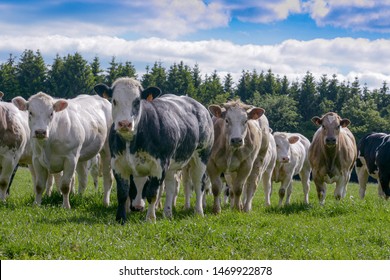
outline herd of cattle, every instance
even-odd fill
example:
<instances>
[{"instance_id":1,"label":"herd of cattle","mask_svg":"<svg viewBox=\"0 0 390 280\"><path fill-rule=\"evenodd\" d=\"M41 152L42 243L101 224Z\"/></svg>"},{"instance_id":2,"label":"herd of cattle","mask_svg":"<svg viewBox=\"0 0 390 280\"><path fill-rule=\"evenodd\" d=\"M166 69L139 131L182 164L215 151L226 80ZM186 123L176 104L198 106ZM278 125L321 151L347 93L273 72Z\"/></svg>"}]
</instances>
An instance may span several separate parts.
<instances>
[{"instance_id":1,"label":"herd of cattle","mask_svg":"<svg viewBox=\"0 0 390 280\"><path fill-rule=\"evenodd\" d=\"M320 205L325 203L327 184L335 183L334 197L338 200L345 197L352 170L356 166L360 187L360 197L364 198L368 176L378 179L378 194L386 198L390 197L390 135L382 133L369 133L357 143L348 126L351 122L330 111L321 117L314 116L311 121L319 127L311 141L299 133L273 132L263 109L246 104L238 100L219 105L211 105L208 109L190 97L162 94L158 87L150 87L144 90L137 80L125 77L117 79L110 87L104 84L97 84L94 89L98 95L81 95L72 99L56 99L42 92L35 94L27 100L21 97L12 98L12 102L0 101L0 199L4 201L8 195L13 176L19 164L29 165L34 185L35 203L40 205L44 191L50 196L54 176L63 198L63 207L70 208L69 195L73 188L76 173L78 177L79 193L83 192L87 186L88 164L97 159L101 162L104 191L103 204L108 207L113 178L116 182L118 204L116 219L123 224L126 220L126 214L131 210L143 210L148 200L146 219L154 221L162 192L165 191L164 215L170 219L181 180L185 188L186 208L190 207L190 197L193 191L196 195L195 213L203 215L205 190L211 190L214 197L213 213L221 212L221 198L227 185L231 208L250 212L254 195L259 182L264 186L265 206L269 206L273 182L281 182L279 193L279 206L290 203L293 177L298 174L303 186L304 203L309 203L310 175L315 184Z\"/></svg>"}]
</instances>

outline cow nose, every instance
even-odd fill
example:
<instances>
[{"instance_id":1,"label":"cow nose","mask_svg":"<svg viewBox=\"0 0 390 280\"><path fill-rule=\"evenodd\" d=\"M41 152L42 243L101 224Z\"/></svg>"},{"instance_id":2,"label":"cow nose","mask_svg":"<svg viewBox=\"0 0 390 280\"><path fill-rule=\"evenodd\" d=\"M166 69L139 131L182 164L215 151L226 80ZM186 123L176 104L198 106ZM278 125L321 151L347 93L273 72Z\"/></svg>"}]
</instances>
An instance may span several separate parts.
<instances>
[{"instance_id":1,"label":"cow nose","mask_svg":"<svg viewBox=\"0 0 390 280\"><path fill-rule=\"evenodd\" d=\"M39 130L35 130L35 134L36 138L41 138L39 139L44 138L46 137L46 130L40 129Z\"/></svg>"},{"instance_id":2,"label":"cow nose","mask_svg":"<svg viewBox=\"0 0 390 280\"><path fill-rule=\"evenodd\" d=\"M241 146L243 142L242 138L232 138L231 141L231 145L234 146Z\"/></svg>"},{"instance_id":3,"label":"cow nose","mask_svg":"<svg viewBox=\"0 0 390 280\"><path fill-rule=\"evenodd\" d=\"M131 129L132 127L132 122L126 121L128 120L122 120L124 121L119 121L118 124L118 128L121 129Z\"/></svg>"},{"instance_id":4,"label":"cow nose","mask_svg":"<svg viewBox=\"0 0 390 280\"><path fill-rule=\"evenodd\" d=\"M327 137L326 140L326 144L329 145L335 145L336 143L336 138L334 137Z\"/></svg>"}]
</instances>

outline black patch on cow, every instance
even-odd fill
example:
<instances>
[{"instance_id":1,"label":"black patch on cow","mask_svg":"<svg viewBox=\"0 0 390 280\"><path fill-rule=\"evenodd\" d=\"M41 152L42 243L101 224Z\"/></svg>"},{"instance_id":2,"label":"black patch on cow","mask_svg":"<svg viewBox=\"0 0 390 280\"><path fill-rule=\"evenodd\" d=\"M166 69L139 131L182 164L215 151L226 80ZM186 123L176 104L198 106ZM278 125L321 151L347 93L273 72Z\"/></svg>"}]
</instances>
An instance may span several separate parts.
<instances>
[{"instance_id":1,"label":"black patch on cow","mask_svg":"<svg viewBox=\"0 0 390 280\"><path fill-rule=\"evenodd\" d=\"M118 134L114 128L114 124L111 125L109 136L109 146L112 159L113 158L120 154L122 154L125 152L126 148L126 141Z\"/></svg>"},{"instance_id":2,"label":"black patch on cow","mask_svg":"<svg viewBox=\"0 0 390 280\"><path fill-rule=\"evenodd\" d=\"M364 166L363 165L362 161L358 158L356 160L356 166L360 168L360 167Z\"/></svg>"},{"instance_id":3,"label":"black patch on cow","mask_svg":"<svg viewBox=\"0 0 390 280\"><path fill-rule=\"evenodd\" d=\"M377 153L376 162L378 166L379 172L378 171L379 178L383 192L385 193L387 197L390 197L390 185L389 187L390 181L390 135L386 135L383 139L383 141L379 147L378 146Z\"/></svg>"}]
</instances>

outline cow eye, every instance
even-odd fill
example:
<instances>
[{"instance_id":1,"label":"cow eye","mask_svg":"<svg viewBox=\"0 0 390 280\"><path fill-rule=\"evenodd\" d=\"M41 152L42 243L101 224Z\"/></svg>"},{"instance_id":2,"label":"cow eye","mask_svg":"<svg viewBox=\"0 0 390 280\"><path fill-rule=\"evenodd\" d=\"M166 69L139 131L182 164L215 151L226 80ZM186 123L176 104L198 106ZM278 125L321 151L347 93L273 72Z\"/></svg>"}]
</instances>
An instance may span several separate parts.
<instances>
[{"instance_id":1,"label":"cow eye","mask_svg":"<svg viewBox=\"0 0 390 280\"><path fill-rule=\"evenodd\" d=\"M225 121L227 125L229 122L226 118Z\"/></svg>"},{"instance_id":2,"label":"cow eye","mask_svg":"<svg viewBox=\"0 0 390 280\"><path fill-rule=\"evenodd\" d=\"M115 107L117 103L115 99L113 99L112 103Z\"/></svg>"}]
</instances>

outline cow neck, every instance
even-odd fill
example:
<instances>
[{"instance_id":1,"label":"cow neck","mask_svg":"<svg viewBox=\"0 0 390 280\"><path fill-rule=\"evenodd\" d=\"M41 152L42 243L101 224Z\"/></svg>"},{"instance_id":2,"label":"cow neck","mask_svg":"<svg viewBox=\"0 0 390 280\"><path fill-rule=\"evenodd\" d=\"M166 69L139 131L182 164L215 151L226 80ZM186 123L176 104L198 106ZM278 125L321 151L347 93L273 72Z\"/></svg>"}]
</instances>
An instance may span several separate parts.
<instances>
[{"instance_id":1,"label":"cow neck","mask_svg":"<svg viewBox=\"0 0 390 280\"><path fill-rule=\"evenodd\" d=\"M337 156L339 148L339 145L337 144L333 147L328 147L325 145L324 144L325 162L326 160L327 174L330 176L328 177L333 177L333 172Z\"/></svg>"}]
</instances>

